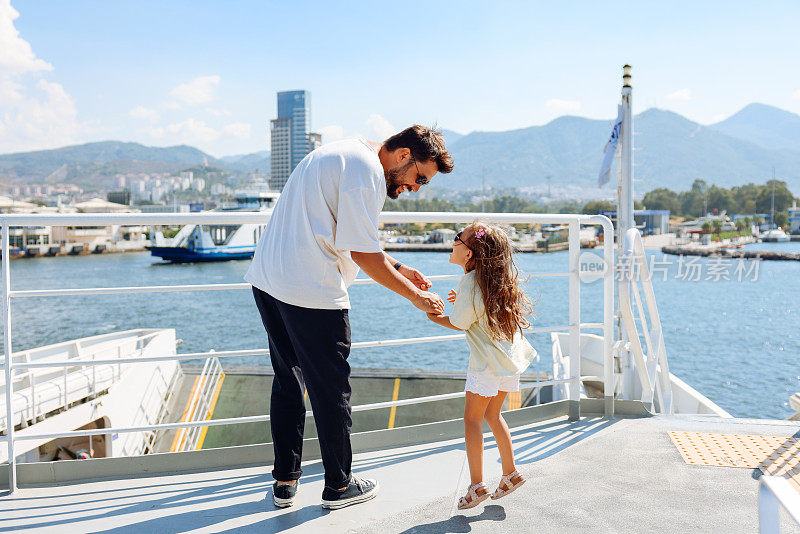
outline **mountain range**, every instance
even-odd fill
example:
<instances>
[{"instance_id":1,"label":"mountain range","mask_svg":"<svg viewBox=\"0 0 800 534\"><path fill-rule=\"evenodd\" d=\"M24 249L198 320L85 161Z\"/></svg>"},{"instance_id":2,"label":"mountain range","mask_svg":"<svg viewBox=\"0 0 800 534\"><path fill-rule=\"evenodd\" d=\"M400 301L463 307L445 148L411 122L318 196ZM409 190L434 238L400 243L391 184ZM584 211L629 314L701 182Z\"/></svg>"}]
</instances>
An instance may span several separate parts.
<instances>
[{"instance_id":1,"label":"mountain range","mask_svg":"<svg viewBox=\"0 0 800 534\"><path fill-rule=\"evenodd\" d=\"M777 178L786 181L792 191L800 193L800 116L781 109L761 104L750 104L726 120L705 127L674 112L652 108L634 117L635 173L637 193L661 187L685 191L697 177L725 187L751 182L763 183L771 177L773 166ZM526 187L542 190L550 176L553 187L596 188L603 149L610 133L612 121L563 116L544 125L508 131L459 133L443 129L447 147L456 162L452 175L436 177L436 186L452 189L476 189L481 187L481 175L485 174L486 185L497 188ZM188 145L163 148L112 141L105 141L42 151L0 155L0 174L5 180L25 183L48 182L100 183L108 181L116 172L170 172L202 163L235 171L269 173L269 155L267 151L216 158Z\"/></svg>"}]
</instances>

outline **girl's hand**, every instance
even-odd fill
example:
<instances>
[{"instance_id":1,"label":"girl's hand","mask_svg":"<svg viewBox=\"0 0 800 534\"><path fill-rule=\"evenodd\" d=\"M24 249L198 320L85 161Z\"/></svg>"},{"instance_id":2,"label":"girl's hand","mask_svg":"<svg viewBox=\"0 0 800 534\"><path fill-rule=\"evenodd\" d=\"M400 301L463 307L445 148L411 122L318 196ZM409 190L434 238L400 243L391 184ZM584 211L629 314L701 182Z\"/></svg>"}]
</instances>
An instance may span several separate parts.
<instances>
[{"instance_id":1,"label":"girl's hand","mask_svg":"<svg viewBox=\"0 0 800 534\"><path fill-rule=\"evenodd\" d=\"M432 285L428 278L419 271L406 265L401 265L399 271L400 274L406 278L419 289L423 291L426 291L430 289Z\"/></svg>"},{"instance_id":2,"label":"girl's hand","mask_svg":"<svg viewBox=\"0 0 800 534\"><path fill-rule=\"evenodd\" d=\"M457 294L455 290L451 290L448 294L447 298L448 302L452 304L455 302Z\"/></svg>"}]
</instances>

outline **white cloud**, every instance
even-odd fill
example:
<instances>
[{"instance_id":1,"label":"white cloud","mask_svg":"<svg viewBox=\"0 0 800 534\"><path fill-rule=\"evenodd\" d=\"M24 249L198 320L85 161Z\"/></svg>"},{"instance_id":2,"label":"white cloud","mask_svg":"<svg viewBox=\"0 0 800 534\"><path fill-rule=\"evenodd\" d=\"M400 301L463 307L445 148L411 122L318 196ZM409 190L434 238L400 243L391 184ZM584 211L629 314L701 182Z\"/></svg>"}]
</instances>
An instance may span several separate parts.
<instances>
[{"instance_id":1,"label":"white cloud","mask_svg":"<svg viewBox=\"0 0 800 534\"><path fill-rule=\"evenodd\" d=\"M153 121L157 120L159 118L159 114L154 110L147 108L143 106L136 106L129 111L129 115L134 118L147 119Z\"/></svg>"},{"instance_id":2,"label":"white cloud","mask_svg":"<svg viewBox=\"0 0 800 534\"><path fill-rule=\"evenodd\" d=\"M0 101L6 105L22 101L24 97L20 91L23 87L22 85L9 79L0 79Z\"/></svg>"},{"instance_id":3,"label":"white cloud","mask_svg":"<svg viewBox=\"0 0 800 534\"><path fill-rule=\"evenodd\" d=\"M687 101L692 99L691 89L685 88L674 92L667 95L666 98L671 101Z\"/></svg>"},{"instance_id":4,"label":"white cloud","mask_svg":"<svg viewBox=\"0 0 800 534\"><path fill-rule=\"evenodd\" d=\"M222 133L240 139L249 139L251 135L251 125L246 123L232 123L227 125L222 128Z\"/></svg>"},{"instance_id":5,"label":"white cloud","mask_svg":"<svg viewBox=\"0 0 800 534\"><path fill-rule=\"evenodd\" d=\"M395 127L387 120L379 114L371 114L365 122L369 138L382 141L396 133Z\"/></svg>"},{"instance_id":6,"label":"white cloud","mask_svg":"<svg viewBox=\"0 0 800 534\"><path fill-rule=\"evenodd\" d=\"M19 13L12 7L9 0L0 0L0 70L4 75L53 70L53 66L45 61L36 57L29 43L20 37L19 33L14 26L14 20L19 17Z\"/></svg>"},{"instance_id":7,"label":"white cloud","mask_svg":"<svg viewBox=\"0 0 800 534\"><path fill-rule=\"evenodd\" d=\"M41 148L61 146L74 142L81 128L77 120L77 113L74 101L66 92L61 84L40 79L36 83L34 87L27 87L23 97L10 106L1 105L5 133L6 131L8 138L0 139L0 145L11 150L31 150Z\"/></svg>"},{"instance_id":8,"label":"white cloud","mask_svg":"<svg viewBox=\"0 0 800 534\"><path fill-rule=\"evenodd\" d=\"M178 110L182 109L182 107L178 102L174 101L167 101L161 106L165 109L170 110Z\"/></svg>"},{"instance_id":9,"label":"white cloud","mask_svg":"<svg viewBox=\"0 0 800 534\"><path fill-rule=\"evenodd\" d=\"M78 135L86 128L77 119L77 111L74 101L61 84L44 79L44 73L53 70L53 65L36 57L29 43L22 38L14 26L14 21L20 14L10 6L10 0L0 0L0 144L4 152L32 150L60 146L76 142Z\"/></svg>"},{"instance_id":10,"label":"white cloud","mask_svg":"<svg viewBox=\"0 0 800 534\"><path fill-rule=\"evenodd\" d=\"M220 137L220 133L212 127L208 125L203 121L190 118L182 122L169 125L162 130L158 128L153 131L161 133L162 138L165 134L169 134L179 142L183 143L204 142L211 142L216 140Z\"/></svg>"},{"instance_id":11,"label":"white cloud","mask_svg":"<svg viewBox=\"0 0 800 534\"><path fill-rule=\"evenodd\" d=\"M322 140L323 144L335 141L344 138L344 127L337 125L330 125L316 130L322 135Z\"/></svg>"},{"instance_id":12,"label":"white cloud","mask_svg":"<svg viewBox=\"0 0 800 534\"><path fill-rule=\"evenodd\" d=\"M552 113L570 113L579 111L581 107L581 101L576 101L557 99L549 99L545 105L546 109Z\"/></svg>"},{"instance_id":13,"label":"white cloud","mask_svg":"<svg viewBox=\"0 0 800 534\"><path fill-rule=\"evenodd\" d=\"M226 116L230 116L231 112L225 108L220 108L208 107L204 110L210 114L219 117Z\"/></svg>"},{"instance_id":14,"label":"white cloud","mask_svg":"<svg viewBox=\"0 0 800 534\"><path fill-rule=\"evenodd\" d=\"M217 74L210 76L204 76L198 77L184 84L179 85L172 90L170 94L179 100L187 104L192 105L207 103L214 100L216 90L221 78Z\"/></svg>"},{"instance_id":15,"label":"white cloud","mask_svg":"<svg viewBox=\"0 0 800 534\"><path fill-rule=\"evenodd\" d=\"M800 90L797 90L792 94L792 98L795 99L800 99Z\"/></svg>"}]
</instances>

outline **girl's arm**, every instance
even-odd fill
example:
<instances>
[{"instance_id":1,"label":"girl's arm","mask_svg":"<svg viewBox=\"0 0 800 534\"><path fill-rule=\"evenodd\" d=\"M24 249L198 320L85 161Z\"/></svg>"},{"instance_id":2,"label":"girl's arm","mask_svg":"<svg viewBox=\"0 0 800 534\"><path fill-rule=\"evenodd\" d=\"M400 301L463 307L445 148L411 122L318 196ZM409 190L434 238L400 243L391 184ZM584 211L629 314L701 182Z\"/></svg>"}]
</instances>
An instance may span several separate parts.
<instances>
[{"instance_id":1,"label":"girl's arm","mask_svg":"<svg viewBox=\"0 0 800 534\"><path fill-rule=\"evenodd\" d=\"M442 326L448 328L458 331L462 331L463 330L453 325L452 324L449 319L449 316L441 315L436 315L432 313L427 313L428 318L433 322Z\"/></svg>"}]
</instances>

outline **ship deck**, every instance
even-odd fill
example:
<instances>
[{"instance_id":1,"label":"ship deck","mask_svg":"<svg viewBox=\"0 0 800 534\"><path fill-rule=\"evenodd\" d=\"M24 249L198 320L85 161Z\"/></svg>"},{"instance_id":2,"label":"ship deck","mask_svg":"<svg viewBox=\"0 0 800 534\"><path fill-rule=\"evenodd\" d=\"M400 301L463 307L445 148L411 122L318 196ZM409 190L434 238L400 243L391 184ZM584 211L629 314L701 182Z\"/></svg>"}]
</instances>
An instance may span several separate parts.
<instances>
[{"instance_id":1,"label":"ship deck","mask_svg":"<svg viewBox=\"0 0 800 534\"><path fill-rule=\"evenodd\" d=\"M730 419L702 416L648 416L633 403L619 406L632 415L610 418L586 414L594 409L582 403L583 416L575 422L547 407L530 407L509 413L518 466L529 482L515 493L464 512L455 510L455 501L468 483L463 440L452 435L459 421L372 433L372 438L354 437L354 449L369 449L370 438L378 449L355 453L354 472L380 480L381 494L371 502L335 511L321 510L322 468L319 460L306 461L295 507L274 509L269 492L272 480L266 462L230 466L218 465L221 457L234 464L254 459L253 446L209 451L156 455L150 459L110 459L96 463L95 476L110 474L106 479L74 480L87 462L62 462L48 473L56 483L35 482L42 466L19 466L30 482L13 494L0 496L0 530L152 532L215 532L231 530L245 532L495 532L500 525L510 532L557 531L646 532L654 531L731 532L757 531L758 525L757 497L759 470L687 465L667 434L672 430L798 437L800 424L785 421ZM487 434L485 464L487 485L496 484L500 474L499 459L491 434ZM442 440L385 447L394 435L399 443L419 435L419 441L436 440L436 428L444 429ZM783 532L800 532L800 528L784 513ZM174 465L181 465L191 471L175 472Z\"/></svg>"}]
</instances>

